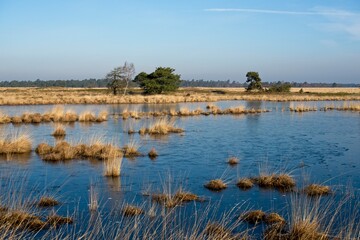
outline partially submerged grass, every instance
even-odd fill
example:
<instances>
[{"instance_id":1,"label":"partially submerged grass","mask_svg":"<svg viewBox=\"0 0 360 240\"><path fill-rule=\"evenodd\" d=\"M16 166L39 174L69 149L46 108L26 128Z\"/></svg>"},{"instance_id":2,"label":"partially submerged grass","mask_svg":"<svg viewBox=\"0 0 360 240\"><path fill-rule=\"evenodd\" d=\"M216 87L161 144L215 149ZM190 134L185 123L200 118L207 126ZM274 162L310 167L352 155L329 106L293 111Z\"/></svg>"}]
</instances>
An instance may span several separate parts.
<instances>
[{"instance_id":1,"label":"partially submerged grass","mask_svg":"<svg viewBox=\"0 0 360 240\"><path fill-rule=\"evenodd\" d=\"M303 104L299 104L295 105L291 104L289 108L290 111L297 112L302 112L317 111L317 108L314 106L308 106Z\"/></svg>"},{"instance_id":2,"label":"partially submerged grass","mask_svg":"<svg viewBox=\"0 0 360 240\"><path fill-rule=\"evenodd\" d=\"M254 184L252 180L249 178L241 178L243 179L239 179L236 185L240 188L244 190L246 190L252 188Z\"/></svg>"},{"instance_id":3,"label":"partially submerged grass","mask_svg":"<svg viewBox=\"0 0 360 240\"><path fill-rule=\"evenodd\" d=\"M30 137L26 133L22 133L14 132L13 133L7 134L0 136L0 154L18 154L27 153L31 152L32 144Z\"/></svg>"},{"instance_id":4,"label":"partially submerged grass","mask_svg":"<svg viewBox=\"0 0 360 240\"><path fill-rule=\"evenodd\" d=\"M139 143L133 140L131 140L123 149L124 156L127 157L136 157L141 155L142 154L138 151L139 147Z\"/></svg>"},{"instance_id":5,"label":"partially submerged grass","mask_svg":"<svg viewBox=\"0 0 360 240\"><path fill-rule=\"evenodd\" d=\"M159 120L158 120L151 125L150 126L145 132L149 134L156 134L165 135L171 133L180 133L184 131L183 129L179 128L176 127L173 121L168 121L168 120L164 118Z\"/></svg>"},{"instance_id":6,"label":"partially submerged grass","mask_svg":"<svg viewBox=\"0 0 360 240\"><path fill-rule=\"evenodd\" d=\"M256 224L265 220L266 214L261 210L255 210L247 212L241 216L241 219L252 224Z\"/></svg>"},{"instance_id":7,"label":"partially submerged grass","mask_svg":"<svg viewBox=\"0 0 360 240\"><path fill-rule=\"evenodd\" d=\"M266 214L265 219L264 217L264 221L268 224L285 224L285 222L286 222L284 218L277 213L273 212L272 213Z\"/></svg>"},{"instance_id":8,"label":"partially submerged grass","mask_svg":"<svg viewBox=\"0 0 360 240\"><path fill-rule=\"evenodd\" d=\"M158 154L155 148L153 147L152 147L148 154L148 155L150 158L151 159L155 159L158 155Z\"/></svg>"},{"instance_id":9,"label":"partially submerged grass","mask_svg":"<svg viewBox=\"0 0 360 240\"><path fill-rule=\"evenodd\" d=\"M134 205L126 205L122 210L122 214L123 212L124 216L135 216L139 215L144 214L144 210L141 208Z\"/></svg>"},{"instance_id":10,"label":"partially submerged grass","mask_svg":"<svg viewBox=\"0 0 360 240\"><path fill-rule=\"evenodd\" d=\"M238 164L239 163L239 159L236 157L230 157L227 162L229 165L233 166Z\"/></svg>"},{"instance_id":11,"label":"partially submerged grass","mask_svg":"<svg viewBox=\"0 0 360 240\"><path fill-rule=\"evenodd\" d=\"M122 150L110 144L95 143L88 145L82 144L72 145L64 141L59 142L53 147L45 143L42 143L37 146L36 151L44 161L53 161L53 162L65 160L82 159L89 159L89 158L101 160L106 160L110 158L117 157L122 157Z\"/></svg>"},{"instance_id":12,"label":"partially submerged grass","mask_svg":"<svg viewBox=\"0 0 360 240\"><path fill-rule=\"evenodd\" d=\"M47 196L43 196L43 198L42 196L37 204L40 207L49 207L58 205L60 203L57 200L52 197Z\"/></svg>"},{"instance_id":13,"label":"partially submerged grass","mask_svg":"<svg viewBox=\"0 0 360 240\"><path fill-rule=\"evenodd\" d=\"M121 156L116 156L115 152L114 155L115 156L108 158L108 159L104 161L104 176L111 177L116 177L120 176L121 172L121 168L123 157Z\"/></svg>"},{"instance_id":14,"label":"partially submerged grass","mask_svg":"<svg viewBox=\"0 0 360 240\"><path fill-rule=\"evenodd\" d=\"M210 180L207 184L204 185L205 189L206 188L213 191L220 191L227 188L227 187L226 183L222 182L224 181L220 179Z\"/></svg>"},{"instance_id":15,"label":"partially submerged grass","mask_svg":"<svg viewBox=\"0 0 360 240\"><path fill-rule=\"evenodd\" d=\"M62 137L66 135L66 133L65 128L61 125L56 125L55 128L54 133L53 131L52 136L57 137Z\"/></svg>"},{"instance_id":16,"label":"partially submerged grass","mask_svg":"<svg viewBox=\"0 0 360 240\"><path fill-rule=\"evenodd\" d=\"M311 184L307 186L302 190L309 196L316 196L327 195L331 193L331 190L329 186L327 186L316 184Z\"/></svg>"},{"instance_id":17,"label":"partially submerged grass","mask_svg":"<svg viewBox=\"0 0 360 240\"><path fill-rule=\"evenodd\" d=\"M292 190L295 186L296 185L295 180L288 174L283 173L279 174L261 174L257 177L253 177L252 180L253 181L260 187L267 188L275 188L280 190L287 191Z\"/></svg>"},{"instance_id":18,"label":"partially submerged grass","mask_svg":"<svg viewBox=\"0 0 360 240\"><path fill-rule=\"evenodd\" d=\"M54 213L47 217L47 222L54 227L57 227L61 225L68 224L72 224L74 222L72 217L66 217L60 216Z\"/></svg>"}]
</instances>

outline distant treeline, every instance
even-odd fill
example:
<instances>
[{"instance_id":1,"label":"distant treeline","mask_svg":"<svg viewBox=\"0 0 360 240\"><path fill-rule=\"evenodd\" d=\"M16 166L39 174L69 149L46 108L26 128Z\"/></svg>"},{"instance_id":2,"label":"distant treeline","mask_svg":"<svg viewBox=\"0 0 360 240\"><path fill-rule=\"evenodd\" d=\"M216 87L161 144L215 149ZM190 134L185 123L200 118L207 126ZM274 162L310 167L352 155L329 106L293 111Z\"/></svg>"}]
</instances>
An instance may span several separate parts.
<instances>
[{"instance_id":1,"label":"distant treeline","mask_svg":"<svg viewBox=\"0 0 360 240\"><path fill-rule=\"evenodd\" d=\"M111 80L105 79L95 79L73 80L40 80L38 79L34 81L19 81L15 80L11 81L0 81L0 87L63 87L86 88L96 88L107 87L110 81ZM204 80L181 80L181 87L233 87L231 88L240 87L246 87L246 84L234 81L226 80L228 81L212 80L208 81ZM309 83L305 82L301 83L291 82L291 87L360 87L360 84L353 84L331 83ZM263 87L270 87L280 82L262 82Z\"/></svg>"}]
</instances>

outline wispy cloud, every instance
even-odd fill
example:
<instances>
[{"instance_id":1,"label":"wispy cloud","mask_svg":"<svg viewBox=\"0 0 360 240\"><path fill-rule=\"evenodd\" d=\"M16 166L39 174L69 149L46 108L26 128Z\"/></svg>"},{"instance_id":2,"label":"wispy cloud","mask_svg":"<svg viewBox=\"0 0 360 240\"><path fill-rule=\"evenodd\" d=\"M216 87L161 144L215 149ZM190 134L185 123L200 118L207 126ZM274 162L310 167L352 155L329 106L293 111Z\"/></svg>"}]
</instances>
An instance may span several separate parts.
<instances>
[{"instance_id":1,"label":"wispy cloud","mask_svg":"<svg viewBox=\"0 0 360 240\"><path fill-rule=\"evenodd\" d=\"M236 8L217 8L203 9L204 11L211 12L238 12L242 13L263 14L288 15L307 15L320 16L327 20L327 23L322 24L322 29L327 31L344 33L352 37L353 39L360 40L360 13L356 12L349 11L336 9L332 9L317 7L307 11L288 11L280 10L258 9Z\"/></svg>"},{"instance_id":2,"label":"wispy cloud","mask_svg":"<svg viewBox=\"0 0 360 240\"><path fill-rule=\"evenodd\" d=\"M212 8L208 9L204 9L204 11L213 12L238 12L251 13L268 14L272 14L293 15L319 15L334 16L338 16L343 17L356 15L357 14L348 11L332 10L328 10L308 11L290 11L276 10L258 9L254 9L234 8Z\"/></svg>"}]
</instances>

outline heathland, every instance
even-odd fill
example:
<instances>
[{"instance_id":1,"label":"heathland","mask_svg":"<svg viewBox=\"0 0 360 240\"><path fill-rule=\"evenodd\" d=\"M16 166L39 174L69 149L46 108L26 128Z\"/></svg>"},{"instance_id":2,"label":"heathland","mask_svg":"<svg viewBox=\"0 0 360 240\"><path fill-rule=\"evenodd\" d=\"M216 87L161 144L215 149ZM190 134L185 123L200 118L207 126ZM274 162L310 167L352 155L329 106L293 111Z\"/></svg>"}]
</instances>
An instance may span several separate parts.
<instances>
[{"instance_id":1,"label":"heathland","mask_svg":"<svg viewBox=\"0 0 360 240\"><path fill-rule=\"evenodd\" d=\"M52 104L119 104L126 103L133 104L148 103L152 104L167 103L196 102L210 102L226 100L268 101L341 101L360 100L360 88L302 88L292 88L290 93L250 93L245 91L245 88L181 88L174 93L154 95L143 95L141 90L137 88L129 89L129 95L124 96L120 95L116 96L112 95L107 88L0 88L0 105L29 105Z\"/></svg>"}]
</instances>

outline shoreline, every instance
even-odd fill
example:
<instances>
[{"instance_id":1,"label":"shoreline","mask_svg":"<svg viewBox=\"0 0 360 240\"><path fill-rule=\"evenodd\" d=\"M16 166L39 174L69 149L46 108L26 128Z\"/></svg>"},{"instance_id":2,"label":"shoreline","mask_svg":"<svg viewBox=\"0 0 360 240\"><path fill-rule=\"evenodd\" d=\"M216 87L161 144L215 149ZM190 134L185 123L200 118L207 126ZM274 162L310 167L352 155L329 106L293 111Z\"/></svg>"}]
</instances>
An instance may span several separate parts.
<instances>
[{"instance_id":1,"label":"shoreline","mask_svg":"<svg viewBox=\"0 0 360 240\"><path fill-rule=\"evenodd\" d=\"M0 88L0 105L44 105L67 104L96 104L100 105L107 104L164 104L194 102L210 102L239 100L250 101L268 101L272 102L305 101L360 101L360 88L303 88L304 93L299 93L297 88L292 88L292 92L288 93L246 93L244 88L181 88L177 91L173 93L157 95L142 95L140 88L135 88L129 89L130 95L122 96L121 95L115 96L109 93L108 89L104 88L16 88Z\"/></svg>"}]
</instances>

